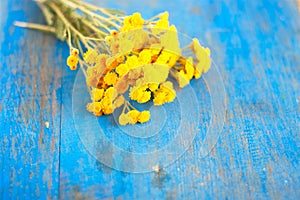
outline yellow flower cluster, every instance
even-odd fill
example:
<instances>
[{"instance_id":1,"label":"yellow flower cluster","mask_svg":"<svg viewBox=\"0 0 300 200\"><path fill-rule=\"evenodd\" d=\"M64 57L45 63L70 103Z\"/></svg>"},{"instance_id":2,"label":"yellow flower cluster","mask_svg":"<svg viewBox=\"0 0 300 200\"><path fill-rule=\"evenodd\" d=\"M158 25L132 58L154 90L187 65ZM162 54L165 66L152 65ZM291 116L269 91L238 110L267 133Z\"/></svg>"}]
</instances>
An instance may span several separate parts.
<instances>
[{"instance_id":1,"label":"yellow flower cluster","mask_svg":"<svg viewBox=\"0 0 300 200\"><path fill-rule=\"evenodd\" d=\"M78 49L74 48L73 48L70 50L70 54L67 59L67 64L71 70L75 70L77 69L77 65L79 61L79 56L78 58L79 53Z\"/></svg>"},{"instance_id":2,"label":"yellow flower cluster","mask_svg":"<svg viewBox=\"0 0 300 200\"><path fill-rule=\"evenodd\" d=\"M176 95L176 91L174 90L172 82L167 81L167 82L164 83L160 85L160 87L156 90L154 92L154 100L153 98L154 105L162 105L162 104L171 102L175 99Z\"/></svg>"},{"instance_id":3,"label":"yellow flower cluster","mask_svg":"<svg viewBox=\"0 0 300 200\"><path fill-rule=\"evenodd\" d=\"M93 102L87 104L87 110L93 113L94 115L99 116L103 115L103 114L107 115L112 113L115 109L123 105L125 101L124 97L121 94L119 97L114 87L110 87L105 90L104 89L94 88L91 92L91 98Z\"/></svg>"},{"instance_id":4,"label":"yellow flower cluster","mask_svg":"<svg viewBox=\"0 0 300 200\"><path fill-rule=\"evenodd\" d=\"M124 22L124 24L122 28L121 29L122 33L123 32L130 30L141 28L144 26L144 19L142 18L140 13L137 12L135 13L131 16L129 16L125 17Z\"/></svg>"},{"instance_id":5,"label":"yellow flower cluster","mask_svg":"<svg viewBox=\"0 0 300 200\"><path fill-rule=\"evenodd\" d=\"M84 55L84 62L88 65L86 81L88 86L92 88L91 95L92 102L87 105L87 110L93 113L97 116L110 114L117 108L123 106L123 110L119 117L119 124L122 125L140 123L144 123L150 120L150 112L146 110L141 112L134 108L124 96L128 90L129 99L142 104L152 100L155 106L157 106L174 101L176 97L176 92L173 84L170 80L171 76L175 78L179 87L183 89L193 78L198 79L202 74L207 72L211 64L210 55L210 50L201 46L198 40L194 38L189 46L182 49L180 47L177 30L175 26L169 24L168 16L168 12L164 12L156 17L157 21L148 21L143 19L140 13L134 13L133 15L125 17L120 29L111 32L105 39L106 44L110 52L106 54L99 54L95 49L89 49ZM182 55L187 48L191 55L185 56Z\"/></svg>"},{"instance_id":6,"label":"yellow flower cluster","mask_svg":"<svg viewBox=\"0 0 300 200\"><path fill-rule=\"evenodd\" d=\"M148 111L144 111L140 112L136 110L130 110L129 112L120 114L119 119L119 124L121 125L132 124L136 124L137 122L142 123L144 123L150 120L150 112Z\"/></svg>"},{"instance_id":7,"label":"yellow flower cluster","mask_svg":"<svg viewBox=\"0 0 300 200\"><path fill-rule=\"evenodd\" d=\"M200 78L202 73L206 73L209 69L211 65L210 53L210 49L209 48L205 48L201 46L198 39L194 38L192 43L191 44L191 48L195 54L197 61L197 63L195 69L196 69L195 76L196 79Z\"/></svg>"}]
</instances>

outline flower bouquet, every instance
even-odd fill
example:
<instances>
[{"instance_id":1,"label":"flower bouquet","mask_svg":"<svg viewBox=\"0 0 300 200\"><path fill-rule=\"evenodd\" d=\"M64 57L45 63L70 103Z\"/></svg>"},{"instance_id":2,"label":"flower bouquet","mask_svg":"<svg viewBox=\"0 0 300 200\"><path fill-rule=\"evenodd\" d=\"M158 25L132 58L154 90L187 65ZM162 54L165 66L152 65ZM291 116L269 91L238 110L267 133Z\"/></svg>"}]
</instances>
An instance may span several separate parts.
<instances>
[{"instance_id":1,"label":"flower bouquet","mask_svg":"<svg viewBox=\"0 0 300 200\"><path fill-rule=\"evenodd\" d=\"M61 41L66 41L70 49L70 54L66 60L66 64L71 70L75 70L79 67L85 76L87 88L90 94L91 102L86 105L87 110L97 116L108 115L113 113L115 109L121 107L122 111L118 118L120 125L144 123L150 120L150 114L148 110L139 111L130 102L135 101L141 104L151 101L157 106L172 102L176 97L176 88L184 88L193 79L198 79L209 70L211 63L210 50L200 45L199 40L195 38L186 46L181 48L176 27L170 24L168 11L161 13L147 20L142 17L140 13L136 12L131 15L126 15L122 12L98 7L79 0L36 0L46 19L47 25L19 22L15 22L15 25L41 30L55 34Z\"/></svg>"}]
</instances>

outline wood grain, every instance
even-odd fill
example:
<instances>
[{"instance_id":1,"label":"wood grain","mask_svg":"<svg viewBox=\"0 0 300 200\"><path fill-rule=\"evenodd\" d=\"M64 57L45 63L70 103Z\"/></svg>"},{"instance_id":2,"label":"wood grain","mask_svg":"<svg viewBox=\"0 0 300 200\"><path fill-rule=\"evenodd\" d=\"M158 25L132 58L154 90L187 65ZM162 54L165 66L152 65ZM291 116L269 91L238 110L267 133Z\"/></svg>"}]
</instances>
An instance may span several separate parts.
<instances>
[{"instance_id":1,"label":"wood grain","mask_svg":"<svg viewBox=\"0 0 300 200\"><path fill-rule=\"evenodd\" d=\"M73 116L72 99L73 89L76 73L70 71L63 65L68 53L67 45L61 43L51 36L32 31L11 27L14 20L40 21L41 14L31 0L22 5L16 0L12 1L4 0L0 7L7 15L1 27L5 35L1 41L0 108L1 113L0 124L0 168L1 172L0 185L0 199L46 198L53 199L224 199L297 199L300 195L300 60L299 56L300 46L298 1L281 0L251 1L241 1L225 0L220 1L178 0L161 2L157 1L102 1L89 1L95 4L124 10L128 13L141 10L146 18L165 10L170 11L170 21L178 26L178 30L192 37L197 37L207 46L211 48L213 59L221 73L226 92L226 108L225 124L220 137L208 156L202 158L200 150L203 134L207 129L206 124L201 125L192 145L185 154L172 164L155 172L137 174L123 172L107 167L96 159L102 156L114 163L114 158L118 158L121 163L131 159L115 155L114 149L108 149L100 142L91 144L99 154L93 155L87 149L75 127ZM205 101L200 104L206 114L201 115L199 120L208 120L212 117L210 112L211 106L210 101ZM111 136L112 140L123 148L138 145L124 137L124 142L117 136ZM204 93L199 95L203 100L210 96ZM47 120L51 126L46 128ZM133 167L140 163L131 163Z\"/></svg>"}]
</instances>

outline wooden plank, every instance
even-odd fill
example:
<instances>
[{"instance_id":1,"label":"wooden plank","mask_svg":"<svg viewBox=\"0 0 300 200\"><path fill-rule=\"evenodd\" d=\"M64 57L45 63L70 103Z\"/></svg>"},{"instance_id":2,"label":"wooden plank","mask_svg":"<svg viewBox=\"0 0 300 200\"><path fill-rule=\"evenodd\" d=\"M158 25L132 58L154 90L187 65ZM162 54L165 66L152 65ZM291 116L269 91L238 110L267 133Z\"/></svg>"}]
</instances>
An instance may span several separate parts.
<instances>
[{"instance_id":1,"label":"wooden plank","mask_svg":"<svg viewBox=\"0 0 300 200\"><path fill-rule=\"evenodd\" d=\"M171 164L155 172L143 173L129 173L108 167L98 160L104 160L111 166L134 170L141 166L156 167L152 156L144 157L148 164L133 162L135 158L117 153L117 146L129 151L148 150L165 146L173 135L167 136L160 143L152 141L167 133L163 133L147 140L136 140L125 134L112 134L116 130L111 124L113 118L101 118L99 123L104 131L98 134L103 134L115 144L113 148L103 141L91 134L97 126L90 126L88 132L78 132L80 126L73 112L79 110L73 100L86 96L84 82L76 97L74 91L77 74L64 67L64 61L69 52L66 45L58 42L52 37L35 32L11 27L13 20L41 21L30 14L38 10L32 1L26 1L24 8L17 0L1 2L0 7L4 17L0 19L4 32L0 34L1 51L0 98L0 131L0 165L1 173L0 184L1 198L6 199L32 198L91 199L244 199L297 199L300 195L300 122L300 67L299 51L300 47L299 18L296 1L282 0L252 1L248 2L228 0L217 1L179 0L161 2L157 1L142 1L134 0L129 3L124 1L89 1L95 4L124 10L129 13L140 10L146 18L165 10L169 10L171 22L178 26L178 30L192 37L197 37L212 50L212 56L221 73L227 96L219 102L225 102L226 107L225 124L215 146L210 147L210 152L205 158L200 150L210 124L215 115L210 111L213 107L209 99L213 93L207 86L204 79L192 82L192 88L198 91L201 86L201 93L196 94L200 113L198 132L191 147L178 159ZM171 105L169 111L175 114L167 119L175 123L167 131L177 127L179 119ZM179 138L181 143L185 143L187 138ZM48 129L44 124L47 120L50 125Z\"/></svg>"},{"instance_id":2,"label":"wooden plank","mask_svg":"<svg viewBox=\"0 0 300 200\"><path fill-rule=\"evenodd\" d=\"M1 132L0 137L0 166L1 171L0 186L0 199L33 199L37 198L46 199L54 199L58 197L59 148L60 134L61 80L61 63L60 50L55 49L60 46L53 37L33 31L15 27L13 25L14 20L18 20L42 22L41 14L33 1L24 1L24 4L20 4L20 1L1 1L1 17L4 23L1 23L1 30L5 30L1 39L1 53L0 66L1 70L0 79L0 97L1 113L0 128Z\"/></svg>"}]
</instances>

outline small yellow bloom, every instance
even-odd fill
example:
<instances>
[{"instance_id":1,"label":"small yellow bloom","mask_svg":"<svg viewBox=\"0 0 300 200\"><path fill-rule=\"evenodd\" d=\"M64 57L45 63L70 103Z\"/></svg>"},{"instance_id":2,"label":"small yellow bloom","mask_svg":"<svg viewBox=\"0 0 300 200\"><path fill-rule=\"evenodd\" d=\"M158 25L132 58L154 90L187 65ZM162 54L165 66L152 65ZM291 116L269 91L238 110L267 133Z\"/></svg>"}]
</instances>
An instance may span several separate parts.
<instances>
[{"instance_id":1,"label":"small yellow bloom","mask_svg":"<svg viewBox=\"0 0 300 200\"><path fill-rule=\"evenodd\" d=\"M148 86L149 89L153 92L158 89L159 84L157 83L149 83Z\"/></svg>"},{"instance_id":2,"label":"small yellow bloom","mask_svg":"<svg viewBox=\"0 0 300 200\"><path fill-rule=\"evenodd\" d=\"M166 33L160 37L161 46L165 48L168 51L172 52L174 54L180 55L181 51L179 43L178 35L176 27L172 25Z\"/></svg>"},{"instance_id":3,"label":"small yellow bloom","mask_svg":"<svg viewBox=\"0 0 300 200\"><path fill-rule=\"evenodd\" d=\"M123 38L119 40L118 46L118 50L117 52L121 54L125 54L124 55L129 53L134 47L134 45L131 40L124 38Z\"/></svg>"},{"instance_id":4,"label":"small yellow bloom","mask_svg":"<svg viewBox=\"0 0 300 200\"><path fill-rule=\"evenodd\" d=\"M107 73L104 77L104 82L108 85L115 85L118 80L118 78L117 74L113 72L111 72Z\"/></svg>"},{"instance_id":5,"label":"small yellow bloom","mask_svg":"<svg viewBox=\"0 0 300 200\"><path fill-rule=\"evenodd\" d=\"M143 50L139 53L139 55L138 60L140 64L140 65L149 64L150 64L152 60L152 55L153 57L151 50L149 49L145 49Z\"/></svg>"},{"instance_id":6,"label":"small yellow bloom","mask_svg":"<svg viewBox=\"0 0 300 200\"><path fill-rule=\"evenodd\" d=\"M196 69L197 69L199 74L203 73L202 72L206 73L209 69L211 65L210 52L209 48L205 48L201 46L198 39L194 38L191 44L191 48L195 54L198 61L198 62L196 65Z\"/></svg>"},{"instance_id":7,"label":"small yellow bloom","mask_svg":"<svg viewBox=\"0 0 300 200\"><path fill-rule=\"evenodd\" d=\"M168 77L169 73L169 67L164 65L156 64L147 64L149 65L144 65L142 68L143 73L144 77L141 79L140 80L141 83L144 82L144 84L153 83L161 83L165 81Z\"/></svg>"},{"instance_id":8,"label":"small yellow bloom","mask_svg":"<svg viewBox=\"0 0 300 200\"><path fill-rule=\"evenodd\" d=\"M138 87L139 86L137 86L130 88L130 91L129 95L130 99L135 100L139 103L144 103L150 100L151 98L151 93L150 91L146 91L148 85L146 83L146 85Z\"/></svg>"},{"instance_id":9,"label":"small yellow bloom","mask_svg":"<svg viewBox=\"0 0 300 200\"><path fill-rule=\"evenodd\" d=\"M75 48L72 48L71 51L71 55L74 56L78 56L79 54L79 50Z\"/></svg>"},{"instance_id":10,"label":"small yellow bloom","mask_svg":"<svg viewBox=\"0 0 300 200\"><path fill-rule=\"evenodd\" d=\"M91 112L96 116L101 116L103 114L102 111L102 107L100 102L91 102L93 103L88 103L86 107L86 109L90 112Z\"/></svg>"},{"instance_id":11,"label":"small yellow bloom","mask_svg":"<svg viewBox=\"0 0 300 200\"><path fill-rule=\"evenodd\" d=\"M112 114L114 110L114 109L113 105L108 105L110 106L105 107L102 109L104 114L107 115Z\"/></svg>"},{"instance_id":12,"label":"small yellow bloom","mask_svg":"<svg viewBox=\"0 0 300 200\"><path fill-rule=\"evenodd\" d=\"M84 56L84 61L88 64L94 64L96 62L97 58L98 54L99 55L97 51L93 49L87 49L89 50L85 52L83 58Z\"/></svg>"},{"instance_id":13,"label":"small yellow bloom","mask_svg":"<svg viewBox=\"0 0 300 200\"><path fill-rule=\"evenodd\" d=\"M172 82L168 81L164 83L162 83L160 88L165 94L165 102L171 102L175 99L176 95L176 91L174 89Z\"/></svg>"},{"instance_id":14,"label":"small yellow bloom","mask_svg":"<svg viewBox=\"0 0 300 200\"><path fill-rule=\"evenodd\" d=\"M169 28L169 20L168 22L169 13L167 12L165 12L161 14L160 19L161 20L158 20L154 27L155 28L165 29Z\"/></svg>"},{"instance_id":15,"label":"small yellow bloom","mask_svg":"<svg viewBox=\"0 0 300 200\"><path fill-rule=\"evenodd\" d=\"M151 98L151 92L149 91L143 91L142 94L141 98L137 99L137 102L140 103L144 103L148 102Z\"/></svg>"},{"instance_id":16,"label":"small yellow bloom","mask_svg":"<svg viewBox=\"0 0 300 200\"><path fill-rule=\"evenodd\" d=\"M104 93L104 89L93 88L91 92L91 98L93 101L97 101L102 99Z\"/></svg>"},{"instance_id":17,"label":"small yellow bloom","mask_svg":"<svg viewBox=\"0 0 300 200\"><path fill-rule=\"evenodd\" d=\"M140 13L137 12L133 14L133 15L125 17L124 22L124 24L122 28L121 27L121 32L125 32L126 31L135 29L142 28L144 24L144 19L142 18Z\"/></svg>"},{"instance_id":18,"label":"small yellow bloom","mask_svg":"<svg viewBox=\"0 0 300 200\"><path fill-rule=\"evenodd\" d=\"M126 61L126 65L127 65L129 69L133 69L140 66L138 59L139 58L135 55L131 56L128 56Z\"/></svg>"},{"instance_id":19,"label":"small yellow bloom","mask_svg":"<svg viewBox=\"0 0 300 200\"><path fill-rule=\"evenodd\" d=\"M129 70L129 68L127 64L125 63L126 64L121 64L116 67L116 71L120 77L124 76Z\"/></svg>"},{"instance_id":20,"label":"small yellow bloom","mask_svg":"<svg viewBox=\"0 0 300 200\"><path fill-rule=\"evenodd\" d=\"M155 106L161 105L165 103L165 93L161 91L157 90L159 91L154 92L154 97L153 102Z\"/></svg>"},{"instance_id":21,"label":"small yellow bloom","mask_svg":"<svg viewBox=\"0 0 300 200\"><path fill-rule=\"evenodd\" d=\"M185 74L183 70L180 71L176 73L176 77L175 77L178 83L180 88L182 88L189 84L190 80L188 76Z\"/></svg>"},{"instance_id":22,"label":"small yellow bloom","mask_svg":"<svg viewBox=\"0 0 300 200\"><path fill-rule=\"evenodd\" d=\"M136 124L138 121L138 119L140 112L136 110L131 110L126 114L128 114L130 119L129 118L129 123L132 124Z\"/></svg>"},{"instance_id":23,"label":"small yellow bloom","mask_svg":"<svg viewBox=\"0 0 300 200\"><path fill-rule=\"evenodd\" d=\"M123 95L118 96L115 100L114 99L113 105L115 108L119 108L121 106L125 103L125 99Z\"/></svg>"},{"instance_id":24,"label":"small yellow bloom","mask_svg":"<svg viewBox=\"0 0 300 200\"><path fill-rule=\"evenodd\" d=\"M140 112L140 113L138 117L138 122L143 123L144 123L150 120L150 112L148 111L144 111Z\"/></svg>"},{"instance_id":25,"label":"small yellow bloom","mask_svg":"<svg viewBox=\"0 0 300 200\"><path fill-rule=\"evenodd\" d=\"M130 99L135 100L139 99L140 97L141 99L142 93L143 92L140 88L136 86L131 88L130 89L129 95Z\"/></svg>"},{"instance_id":26,"label":"small yellow bloom","mask_svg":"<svg viewBox=\"0 0 300 200\"><path fill-rule=\"evenodd\" d=\"M104 96L110 99L112 103L112 99L113 101L117 96L117 92L115 88L116 87L108 87L110 88L106 89Z\"/></svg>"},{"instance_id":27,"label":"small yellow bloom","mask_svg":"<svg viewBox=\"0 0 300 200\"><path fill-rule=\"evenodd\" d=\"M176 95L176 91L174 90L172 82L168 81L166 82L161 84L159 89L154 92L154 100L153 98L154 105L161 105L167 102L171 102L175 99Z\"/></svg>"},{"instance_id":28,"label":"small yellow bloom","mask_svg":"<svg viewBox=\"0 0 300 200\"><path fill-rule=\"evenodd\" d=\"M67 64L70 68L72 70L76 70L78 62L79 62L79 58L77 56L71 55L67 58Z\"/></svg>"},{"instance_id":29,"label":"small yellow bloom","mask_svg":"<svg viewBox=\"0 0 300 200\"><path fill-rule=\"evenodd\" d=\"M119 124L121 125L125 125L129 123L130 119L128 115L128 112L127 114L123 113L121 113L119 117Z\"/></svg>"}]
</instances>

